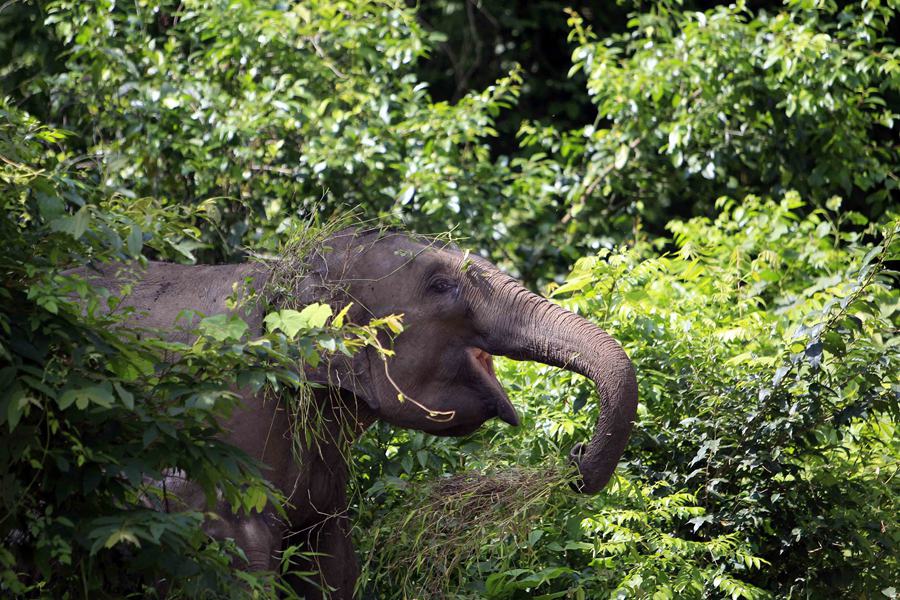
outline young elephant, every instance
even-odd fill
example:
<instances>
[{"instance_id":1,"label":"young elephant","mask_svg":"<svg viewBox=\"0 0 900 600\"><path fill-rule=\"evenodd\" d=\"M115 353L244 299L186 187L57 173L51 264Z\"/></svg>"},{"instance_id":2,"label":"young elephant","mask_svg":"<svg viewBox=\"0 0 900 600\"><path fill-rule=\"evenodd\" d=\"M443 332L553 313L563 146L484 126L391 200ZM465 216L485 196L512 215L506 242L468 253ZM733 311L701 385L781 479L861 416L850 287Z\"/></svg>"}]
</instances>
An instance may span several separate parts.
<instances>
[{"instance_id":1,"label":"young elephant","mask_svg":"<svg viewBox=\"0 0 900 600\"><path fill-rule=\"evenodd\" d=\"M593 324L533 293L486 261L425 238L391 232L349 229L330 236L309 259L309 273L297 285L290 303L328 302L336 308L353 302L347 319L363 324L376 317L402 313L404 330L394 341L395 355L385 363L375 349L360 350L352 359L340 357L306 376L327 386L314 392L326 431L317 438L331 441L304 448L299 461L293 459L290 416L284 407L247 394L244 407L225 424L229 441L268 466L267 477L288 499L286 524L270 508L258 515L234 515L225 507L216 507L222 518L208 525L213 536L234 538L246 554L254 571L274 568L285 535L299 531L321 557L316 567L331 598L351 598L358 572L346 516L347 469L342 450L376 419L438 435L462 437L495 416L514 426L519 418L493 371L492 354L540 362L584 374L596 383L601 408L592 440L573 449L571 457L580 470L579 492L596 493L608 482L627 443L637 405L637 385L631 360L611 337ZM251 279L259 290L272 277L273 265L186 266L150 262L125 302L136 308L137 324L171 330L182 309L193 309L209 315L224 312L235 283ZM188 482L167 482L187 505L202 506L202 499ZM110 289L119 286L114 267L99 272L83 269L79 273ZM261 310L249 318L251 330L263 330ZM301 589L310 598L322 593L312 589ZM289 299L268 298L276 306ZM401 401L398 391L415 402Z\"/></svg>"}]
</instances>

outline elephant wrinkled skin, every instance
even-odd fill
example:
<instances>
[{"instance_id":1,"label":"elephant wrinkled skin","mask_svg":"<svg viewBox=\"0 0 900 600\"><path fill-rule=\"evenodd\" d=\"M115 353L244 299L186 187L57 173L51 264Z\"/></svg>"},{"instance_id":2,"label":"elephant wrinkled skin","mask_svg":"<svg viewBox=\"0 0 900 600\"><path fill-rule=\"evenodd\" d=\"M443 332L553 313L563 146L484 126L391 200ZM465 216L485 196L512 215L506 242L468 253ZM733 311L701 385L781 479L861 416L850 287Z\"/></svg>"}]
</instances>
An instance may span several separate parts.
<instances>
[{"instance_id":1,"label":"elephant wrinkled skin","mask_svg":"<svg viewBox=\"0 0 900 600\"><path fill-rule=\"evenodd\" d=\"M224 425L229 441L268 466L265 475L288 498L286 523L271 506L259 514L233 514L224 506L215 507L221 518L206 525L212 536L234 538L248 556L250 570L274 569L285 536L299 531L311 550L322 553L316 567L330 598L351 598L358 572L346 515L347 466L341 450L376 419L438 435L466 435L494 416L514 426L520 420L493 371L492 355L536 361L578 372L595 381L601 407L593 438L572 451L580 472L579 491L595 494L608 482L627 443L637 406L637 387L633 365L617 342L595 325L531 292L489 262L433 240L400 233L349 229L331 235L308 260L308 273L291 292L290 305L322 301L338 308L352 301L348 320L359 323L391 314L403 315L404 332L396 338L387 367L371 347L307 374L308 379L327 384L314 392L332 443L304 449L298 461L293 458L289 412L278 403L245 393L243 406ZM174 329L175 317L186 308L208 315L227 312L226 302L236 284L250 280L261 291L272 276L272 264L189 266L152 262L145 266L104 265L101 269L85 268L74 271L104 288L118 289L129 272L137 281L123 303L135 308L134 324L168 331L174 340L187 335ZM189 483L174 477L167 484L184 504L202 509L203 499ZM453 418L435 419L415 404L398 399L398 390L431 410L450 414ZM247 319L253 333L263 330L261 307ZM299 584L301 593L313 598L324 593ZM266 300L276 307L288 299L273 297Z\"/></svg>"}]
</instances>

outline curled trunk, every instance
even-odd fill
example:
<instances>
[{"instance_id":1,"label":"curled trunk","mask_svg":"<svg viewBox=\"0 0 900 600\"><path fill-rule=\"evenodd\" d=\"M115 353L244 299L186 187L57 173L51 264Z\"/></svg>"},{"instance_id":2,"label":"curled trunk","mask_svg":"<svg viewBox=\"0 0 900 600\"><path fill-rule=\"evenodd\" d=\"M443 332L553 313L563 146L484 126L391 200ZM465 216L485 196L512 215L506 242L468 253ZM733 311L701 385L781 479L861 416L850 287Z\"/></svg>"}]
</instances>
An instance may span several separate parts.
<instances>
[{"instance_id":1,"label":"curled trunk","mask_svg":"<svg viewBox=\"0 0 900 600\"><path fill-rule=\"evenodd\" d=\"M591 441L574 447L571 456L578 467L582 479L575 486L584 493L596 493L608 483L626 446L635 418L638 398L636 377L632 363L620 345L608 334L585 319L527 290L514 280L503 275L494 275L492 287L495 307L500 312L492 317L493 325L485 328L489 332L486 351L519 360L531 360L573 371L588 377L596 384L601 409Z\"/></svg>"}]
</instances>

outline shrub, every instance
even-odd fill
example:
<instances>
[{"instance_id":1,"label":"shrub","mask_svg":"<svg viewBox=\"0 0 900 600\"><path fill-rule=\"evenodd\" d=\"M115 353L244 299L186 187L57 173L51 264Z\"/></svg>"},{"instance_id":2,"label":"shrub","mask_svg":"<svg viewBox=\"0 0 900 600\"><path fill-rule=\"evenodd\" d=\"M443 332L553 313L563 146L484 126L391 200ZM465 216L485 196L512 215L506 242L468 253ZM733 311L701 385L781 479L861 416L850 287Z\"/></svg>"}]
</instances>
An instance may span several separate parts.
<instances>
[{"instance_id":1,"label":"shrub","mask_svg":"<svg viewBox=\"0 0 900 600\"><path fill-rule=\"evenodd\" d=\"M93 163L66 160L65 133L42 125L32 117L5 104L0 107L0 200L3 210L0 232L5 248L0 259L2 311L0 315L0 425L5 431L0 456L0 540L0 588L15 595L63 597L162 593L192 597L244 597L249 594L287 592L272 574L252 575L233 568L245 559L230 540L214 541L200 527L207 515L197 510L169 513L165 488L158 483L174 468L199 485L210 503L219 495L236 511L261 511L268 501L280 506L277 492L260 476L259 465L243 452L219 439L219 422L240 404L236 388L302 397L303 365L334 351L350 352L375 337L372 328L341 327L327 306L313 305L315 319L299 313L272 313L267 333L248 331L236 290L234 315L201 315L193 329L198 338L193 344L166 342L164 333L137 329L127 324L132 311L119 305L129 286L118 292L97 288L62 269L87 262L142 260L145 247L159 256L187 259L201 234L195 224L206 206L169 206L150 198L131 200L104 184ZM287 571L296 549L285 553ZM276 325L290 316L291 326Z\"/></svg>"}]
</instances>

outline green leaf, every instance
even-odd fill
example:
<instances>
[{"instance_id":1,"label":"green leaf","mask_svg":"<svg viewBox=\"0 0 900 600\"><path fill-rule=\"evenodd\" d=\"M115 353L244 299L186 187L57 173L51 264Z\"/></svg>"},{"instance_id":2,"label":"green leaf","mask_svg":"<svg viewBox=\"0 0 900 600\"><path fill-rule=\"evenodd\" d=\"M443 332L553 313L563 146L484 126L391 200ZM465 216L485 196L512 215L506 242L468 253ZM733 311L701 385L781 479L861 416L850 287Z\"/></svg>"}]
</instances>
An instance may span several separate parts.
<instances>
[{"instance_id":1,"label":"green leaf","mask_svg":"<svg viewBox=\"0 0 900 600\"><path fill-rule=\"evenodd\" d=\"M202 319L198 325L199 330L205 335L219 341L234 340L240 340L248 329L248 325L239 317L235 315L219 314Z\"/></svg>"},{"instance_id":2,"label":"green leaf","mask_svg":"<svg viewBox=\"0 0 900 600\"><path fill-rule=\"evenodd\" d=\"M529 546L533 546L544 535L544 531L540 529L536 529L531 531L528 535L527 541Z\"/></svg>"},{"instance_id":3,"label":"green leaf","mask_svg":"<svg viewBox=\"0 0 900 600\"><path fill-rule=\"evenodd\" d=\"M52 221L64 215L65 209L65 204L58 196L41 193L38 194L38 206L41 216L48 221Z\"/></svg>"},{"instance_id":4,"label":"green leaf","mask_svg":"<svg viewBox=\"0 0 900 600\"><path fill-rule=\"evenodd\" d=\"M332 326L336 328L341 328L344 324L344 319L353 305L353 302L350 302L340 310L338 314L332 319Z\"/></svg>"},{"instance_id":5,"label":"green leaf","mask_svg":"<svg viewBox=\"0 0 900 600\"><path fill-rule=\"evenodd\" d=\"M332 314L332 310L329 305L320 303L314 303L305 307L300 313L300 317L306 320L308 328L323 328L327 320Z\"/></svg>"},{"instance_id":6,"label":"green leaf","mask_svg":"<svg viewBox=\"0 0 900 600\"><path fill-rule=\"evenodd\" d=\"M615 156L614 165L615 169L619 170L623 168L626 164L628 160L631 150L628 144L621 144L617 150Z\"/></svg>"},{"instance_id":7,"label":"green leaf","mask_svg":"<svg viewBox=\"0 0 900 600\"><path fill-rule=\"evenodd\" d=\"M594 281L593 274L585 274L570 279L564 284L557 288L552 292L551 296L555 296L571 292L581 291Z\"/></svg>"},{"instance_id":8,"label":"green leaf","mask_svg":"<svg viewBox=\"0 0 900 600\"><path fill-rule=\"evenodd\" d=\"M103 547L108 549L114 547L117 543L126 542L137 547L141 547L140 541L134 533L127 529L122 528L114 531L108 536L103 545Z\"/></svg>"},{"instance_id":9,"label":"green leaf","mask_svg":"<svg viewBox=\"0 0 900 600\"><path fill-rule=\"evenodd\" d=\"M87 206L83 206L71 216L68 215L57 218L50 222L50 228L55 231L67 233L76 239L80 239L87 229L90 219L90 213Z\"/></svg>"},{"instance_id":10,"label":"green leaf","mask_svg":"<svg viewBox=\"0 0 900 600\"><path fill-rule=\"evenodd\" d=\"M57 401L59 408L65 410L74 403L76 407L81 410L85 409L92 403L105 408L109 408L113 406L115 400L112 391L112 386L107 382L100 385L65 390L59 397Z\"/></svg>"},{"instance_id":11,"label":"green leaf","mask_svg":"<svg viewBox=\"0 0 900 600\"><path fill-rule=\"evenodd\" d=\"M316 328L322 328L332 313L330 306L326 304L316 303L306 306L301 312L291 309L286 309L266 315L264 321L269 332L280 330L289 338L294 338L298 332Z\"/></svg>"},{"instance_id":12,"label":"green leaf","mask_svg":"<svg viewBox=\"0 0 900 600\"><path fill-rule=\"evenodd\" d=\"M134 398L133 394L120 385L117 381L113 385L119 397L122 401L125 407L131 410L134 408Z\"/></svg>"},{"instance_id":13,"label":"green leaf","mask_svg":"<svg viewBox=\"0 0 900 600\"><path fill-rule=\"evenodd\" d=\"M141 229L136 225L131 225L126 241L128 252L131 256L138 257L141 253L143 245L143 235Z\"/></svg>"},{"instance_id":14,"label":"green leaf","mask_svg":"<svg viewBox=\"0 0 900 600\"><path fill-rule=\"evenodd\" d=\"M400 315L392 315L394 314L378 319L372 319L369 324L372 327L378 327L387 326L389 330L395 334L402 333L403 329L402 321Z\"/></svg>"},{"instance_id":15,"label":"green leaf","mask_svg":"<svg viewBox=\"0 0 900 600\"><path fill-rule=\"evenodd\" d=\"M878 255L883 249L883 245L879 244L869 250L863 259L860 268L863 268L869 265L876 255Z\"/></svg>"},{"instance_id":16,"label":"green leaf","mask_svg":"<svg viewBox=\"0 0 900 600\"><path fill-rule=\"evenodd\" d=\"M10 432L14 431L21 419L24 407L28 404L28 399L23 388L16 382L10 394L3 400L6 405L6 412L5 416Z\"/></svg>"}]
</instances>

